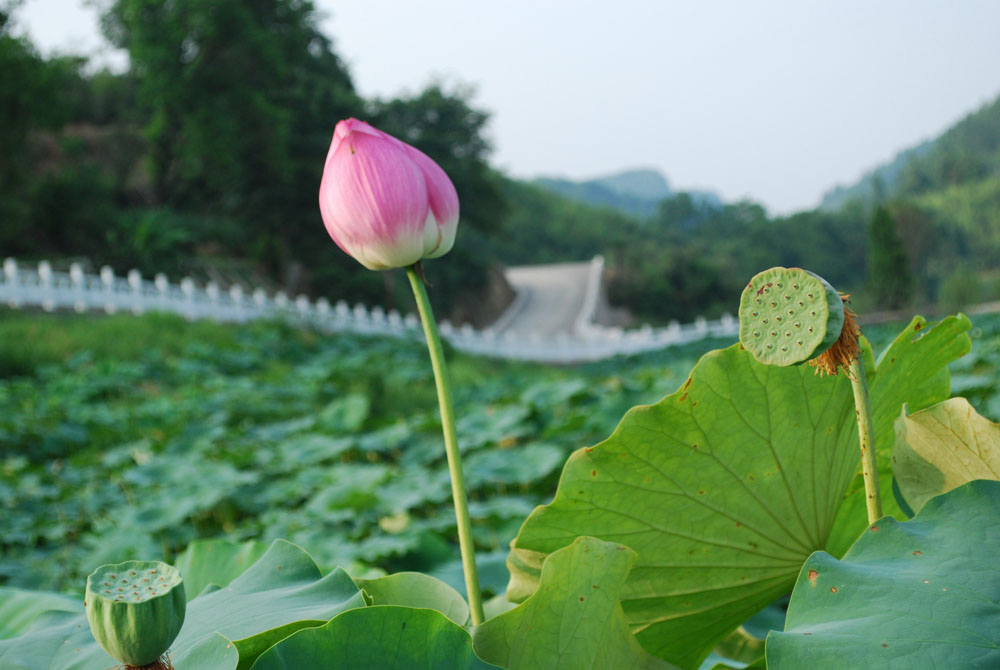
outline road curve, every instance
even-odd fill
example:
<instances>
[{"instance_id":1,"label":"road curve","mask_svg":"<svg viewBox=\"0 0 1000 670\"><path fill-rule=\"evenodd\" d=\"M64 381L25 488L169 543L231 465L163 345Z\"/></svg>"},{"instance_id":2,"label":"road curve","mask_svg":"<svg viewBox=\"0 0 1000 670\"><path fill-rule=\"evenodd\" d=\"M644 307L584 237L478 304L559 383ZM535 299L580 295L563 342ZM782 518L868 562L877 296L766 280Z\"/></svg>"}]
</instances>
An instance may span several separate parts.
<instances>
[{"instance_id":1,"label":"road curve","mask_svg":"<svg viewBox=\"0 0 1000 670\"><path fill-rule=\"evenodd\" d=\"M592 262L584 262L512 267L505 270L506 279L516 291L517 296L512 304L493 326L498 333L507 333L523 336L534 334L551 337L563 333L571 335L585 305Z\"/></svg>"}]
</instances>

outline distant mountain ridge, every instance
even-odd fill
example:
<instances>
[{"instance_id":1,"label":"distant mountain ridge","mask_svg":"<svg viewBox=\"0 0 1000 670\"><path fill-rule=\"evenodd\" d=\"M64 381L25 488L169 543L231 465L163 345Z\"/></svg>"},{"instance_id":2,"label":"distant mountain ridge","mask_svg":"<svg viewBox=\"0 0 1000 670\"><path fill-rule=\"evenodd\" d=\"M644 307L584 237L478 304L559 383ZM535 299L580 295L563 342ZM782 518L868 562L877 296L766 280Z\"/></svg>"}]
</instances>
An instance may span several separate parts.
<instances>
[{"instance_id":1,"label":"distant mountain ridge","mask_svg":"<svg viewBox=\"0 0 1000 670\"><path fill-rule=\"evenodd\" d=\"M609 175L586 180L573 180L555 177L541 177L531 181L536 185L575 201L595 206L603 206L641 217L648 217L654 214L661 201L677 194L671 187L666 177L657 169L632 169ZM690 193L696 201L709 203L715 205L721 205L721 200L713 193L705 191L698 191Z\"/></svg>"},{"instance_id":2,"label":"distant mountain ridge","mask_svg":"<svg viewBox=\"0 0 1000 670\"><path fill-rule=\"evenodd\" d=\"M837 185L824 194L818 208L824 211L836 211L852 201L858 200L869 206L895 192L904 171L911 162L929 153L934 146L935 140L931 139L899 152L892 161L868 171L856 182L850 185Z\"/></svg>"},{"instance_id":3,"label":"distant mountain ridge","mask_svg":"<svg viewBox=\"0 0 1000 670\"><path fill-rule=\"evenodd\" d=\"M818 208L827 211L837 210L852 201L858 201L869 207L878 200L919 195L1000 177L1000 96L966 116L937 137L900 152L893 160L870 171L852 185L836 187L825 194Z\"/></svg>"}]
</instances>

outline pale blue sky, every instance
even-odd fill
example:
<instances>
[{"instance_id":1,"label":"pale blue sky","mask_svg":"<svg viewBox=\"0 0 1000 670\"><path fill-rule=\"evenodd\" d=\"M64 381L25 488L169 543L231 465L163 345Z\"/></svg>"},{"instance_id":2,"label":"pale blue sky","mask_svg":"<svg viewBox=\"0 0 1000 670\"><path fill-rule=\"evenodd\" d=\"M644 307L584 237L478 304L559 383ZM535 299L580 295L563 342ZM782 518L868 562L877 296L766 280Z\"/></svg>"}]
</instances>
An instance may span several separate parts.
<instances>
[{"instance_id":1,"label":"pale blue sky","mask_svg":"<svg viewBox=\"0 0 1000 670\"><path fill-rule=\"evenodd\" d=\"M322 23L363 94L385 96L418 90L434 78L476 86L476 104L493 112L490 130L496 164L514 176L562 175L580 179L639 165L660 168L677 188L709 188L729 200L750 196L777 213L812 207L832 185L851 181L900 150L933 136L1000 93L1000 2L993 0L942 2L906 0L824 2L808 0L670 2L649 0L504 0L360 0L353 2L316 0L325 17ZM74 50L116 57L100 44L95 11L80 0L27 0L18 16L44 52Z\"/></svg>"}]
</instances>

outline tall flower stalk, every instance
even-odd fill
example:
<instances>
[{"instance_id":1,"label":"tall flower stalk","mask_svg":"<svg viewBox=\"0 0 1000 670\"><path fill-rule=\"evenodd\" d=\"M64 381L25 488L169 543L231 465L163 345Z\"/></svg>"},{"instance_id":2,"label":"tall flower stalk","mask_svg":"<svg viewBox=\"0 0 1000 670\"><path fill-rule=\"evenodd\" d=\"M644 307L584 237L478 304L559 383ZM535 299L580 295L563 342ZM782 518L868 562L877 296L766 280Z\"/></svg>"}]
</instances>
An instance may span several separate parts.
<instances>
[{"instance_id":1,"label":"tall flower stalk","mask_svg":"<svg viewBox=\"0 0 1000 670\"><path fill-rule=\"evenodd\" d=\"M460 452L458 444L450 380L439 333L419 268L419 263L405 269L412 288L426 339L436 384L445 447L451 482L462 561L473 626L484 622L484 617L469 516Z\"/></svg>"},{"instance_id":2,"label":"tall flower stalk","mask_svg":"<svg viewBox=\"0 0 1000 670\"><path fill-rule=\"evenodd\" d=\"M472 624L479 625L484 619L467 502L456 431L451 389L440 338L420 270L420 259L440 257L451 249L455 239L459 215L459 203L455 187L440 166L417 149L361 121L350 119L337 123L327 157L319 192L320 211L327 231L339 247L368 269L381 270L404 267L412 287L426 337L435 379L456 516L459 540Z\"/></svg>"}]
</instances>

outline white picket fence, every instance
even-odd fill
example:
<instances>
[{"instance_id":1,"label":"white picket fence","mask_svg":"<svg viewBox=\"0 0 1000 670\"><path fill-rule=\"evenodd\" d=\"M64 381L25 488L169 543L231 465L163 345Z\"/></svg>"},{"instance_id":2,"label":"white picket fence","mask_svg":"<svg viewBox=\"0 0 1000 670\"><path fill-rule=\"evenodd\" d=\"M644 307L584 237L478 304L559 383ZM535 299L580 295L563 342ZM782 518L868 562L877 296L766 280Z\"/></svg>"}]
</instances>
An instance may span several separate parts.
<instances>
[{"instance_id":1,"label":"white picket fence","mask_svg":"<svg viewBox=\"0 0 1000 670\"><path fill-rule=\"evenodd\" d=\"M237 285L225 291L211 281L201 287L188 277L174 285L161 273L151 280L143 278L138 270L132 270L123 278L105 265L97 275L85 273L81 265L73 263L68 272L55 271L47 260L29 267L9 258L4 261L0 285L0 303L13 308L40 307L47 311L61 310L90 311L143 313L153 311L176 313L190 320L204 319L239 323L268 318L282 318L326 332L349 332L411 338L423 338L418 318L412 314L402 316L394 310L387 312L377 306L370 309L360 304L352 307L342 300L332 305L325 297L314 301L305 296L291 298L281 291L269 296L263 289L248 291ZM694 323L684 325L674 322L664 329L647 326L631 330L605 327L591 323L577 324L574 334L546 338L539 335L517 336L488 329L477 330L467 325L455 329L447 321L440 323L440 334L458 350L502 358L561 363L599 360L617 355L627 355L710 338L738 336L738 320L728 314L717 320L697 319Z\"/></svg>"}]
</instances>

